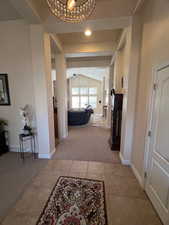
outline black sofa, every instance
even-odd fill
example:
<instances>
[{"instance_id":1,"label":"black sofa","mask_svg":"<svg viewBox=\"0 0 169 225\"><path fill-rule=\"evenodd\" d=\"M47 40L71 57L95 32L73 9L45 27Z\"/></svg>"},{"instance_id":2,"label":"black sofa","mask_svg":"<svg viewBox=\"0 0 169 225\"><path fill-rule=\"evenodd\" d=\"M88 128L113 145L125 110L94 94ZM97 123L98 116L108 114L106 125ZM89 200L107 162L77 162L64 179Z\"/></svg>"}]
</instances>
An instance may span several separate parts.
<instances>
[{"instance_id":1,"label":"black sofa","mask_svg":"<svg viewBox=\"0 0 169 225\"><path fill-rule=\"evenodd\" d=\"M68 125L71 126L78 126L87 124L89 122L91 115L93 112L93 110L91 109L85 109L83 110L76 110L78 111L73 110L69 110L68 113Z\"/></svg>"}]
</instances>

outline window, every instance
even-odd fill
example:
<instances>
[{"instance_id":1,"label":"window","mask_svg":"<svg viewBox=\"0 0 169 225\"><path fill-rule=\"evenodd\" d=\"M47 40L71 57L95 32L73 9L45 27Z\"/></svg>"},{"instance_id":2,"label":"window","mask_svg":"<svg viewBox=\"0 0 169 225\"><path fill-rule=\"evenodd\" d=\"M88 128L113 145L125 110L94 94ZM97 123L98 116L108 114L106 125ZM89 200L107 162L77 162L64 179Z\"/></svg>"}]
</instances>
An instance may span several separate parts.
<instances>
[{"instance_id":1,"label":"window","mask_svg":"<svg viewBox=\"0 0 169 225\"><path fill-rule=\"evenodd\" d=\"M79 102L79 96L72 96L72 108L79 108L79 104L80 100Z\"/></svg>"},{"instance_id":2,"label":"window","mask_svg":"<svg viewBox=\"0 0 169 225\"><path fill-rule=\"evenodd\" d=\"M72 88L72 95L79 95L79 88Z\"/></svg>"},{"instance_id":3,"label":"window","mask_svg":"<svg viewBox=\"0 0 169 225\"><path fill-rule=\"evenodd\" d=\"M80 96L80 108L85 108L88 104L88 96Z\"/></svg>"},{"instance_id":4,"label":"window","mask_svg":"<svg viewBox=\"0 0 169 225\"><path fill-rule=\"evenodd\" d=\"M73 87L71 93L72 91L72 108L84 108L88 105L90 105L94 108L97 108L97 88L95 87L79 87L81 88L77 87Z\"/></svg>"},{"instance_id":5,"label":"window","mask_svg":"<svg viewBox=\"0 0 169 225\"><path fill-rule=\"evenodd\" d=\"M80 95L88 95L88 88L80 88Z\"/></svg>"},{"instance_id":6,"label":"window","mask_svg":"<svg viewBox=\"0 0 169 225\"><path fill-rule=\"evenodd\" d=\"M97 106L97 96L89 96L89 105L90 105L94 108L98 107Z\"/></svg>"},{"instance_id":7,"label":"window","mask_svg":"<svg viewBox=\"0 0 169 225\"><path fill-rule=\"evenodd\" d=\"M89 95L97 95L97 88L89 88Z\"/></svg>"}]
</instances>

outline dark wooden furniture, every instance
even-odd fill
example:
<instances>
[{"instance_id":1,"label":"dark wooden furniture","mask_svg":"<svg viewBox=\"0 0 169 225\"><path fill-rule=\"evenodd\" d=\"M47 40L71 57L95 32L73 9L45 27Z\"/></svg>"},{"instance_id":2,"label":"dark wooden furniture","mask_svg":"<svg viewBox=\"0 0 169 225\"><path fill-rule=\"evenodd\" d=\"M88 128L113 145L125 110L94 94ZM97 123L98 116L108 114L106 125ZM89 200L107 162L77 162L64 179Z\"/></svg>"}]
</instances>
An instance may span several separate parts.
<instances>
[{"instance_id":1,"label":"dark wooden furniture","mask_svg":"<svg viewBox=\"0 0 169 225\"><path fill-rule=\"evenodd\" d=\"M58 128L58 117L57 108L54 108L54 124L55 138L58 139L59 139Z\"/></svg>"},{"instance_id":2,"label":"dark wooden furniture","mask_svg":"<svg viewBox=\"0 0 169 225\"><path fill-rule=\"evenodd\" d=\"M108 106L106 105L104 105L103 108L103 116L106 120L107 116Z\"/></svg>"},{"instance_id":3,"label":"dark wooden furniture","mask_svg":"<svg viewBox=\"0 0 169 225\"><path fill-rule=\"evenodd\" d=\"M109 141L111 149L114 151L120 151L121 133L122 115L123 96L123 94L116 94L113 90L111 94L112 96L112 102L111 119L111 133Z\"/></svg>"},{"instance_id":4,"label":"dark wooden furniture","mask_svg":"<svg viewBox=\"0 0 169 225\"><path fill-rule=\"evenodd\" d=\"M6 131L0 131L0 155L1 155L8 152L9 150L8 142L7 135L8 137L8 132Z\"/></svg>"}]
</instances>

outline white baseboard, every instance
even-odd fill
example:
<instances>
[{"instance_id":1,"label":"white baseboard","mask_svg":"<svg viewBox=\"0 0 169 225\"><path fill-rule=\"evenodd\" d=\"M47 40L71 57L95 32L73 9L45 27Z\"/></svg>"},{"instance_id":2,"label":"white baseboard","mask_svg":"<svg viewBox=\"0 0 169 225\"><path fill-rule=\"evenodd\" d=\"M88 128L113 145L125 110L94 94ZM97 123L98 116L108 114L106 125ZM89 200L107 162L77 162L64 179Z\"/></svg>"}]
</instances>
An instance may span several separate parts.
<instances>
[{"instance_id":1,"label":"white baseboard","mask_svg":"<svg viewBox=\"0 0 169 225\"><path fill-rule=\"evenodd\" d=\"M68 132L66 132L63 136L62 138L65 139L68 137Z\"/></svg>"},{"instance_id":2,"label":"white baseboard","mask_svg":"<svg viewBox=\"0 0 169 225\"><path fill-rule=\"evenodd\" d=\"M51 159L54 154L56 150L54 147L54 150L52 152L48 153L44 154L46 153L41 153L43 154L39 153L38 155L38 158L41 159Z\"/></svg>"},{"instance_id":3,"label":"white baseboard","mask_svg":"<svg viewBox=\"0 0 169 225\"><path fill-rule=\"evenodd\" d=\"M135 166L132 164L131 166L132 170L138 181L142 188L144 188L144 184L143 180Z\"/></svg>"},{"instance_id":4,"label":"white baseboard","mask_svg":"<svg viewBox=\"0 0 169 225\"><path fill-rule=\"evenodd\" d=\"M44 154L39 153L38 156L39 159L51 159L51 155L46 153L47 154L43 153Z\"/></svg>"},{"instance_id":5,"label":"white baseboard","mask_svg":"<svg viewBox=\"0 0 169 225\"><path fill-rule=\"evenodd\" d=\"M59 138L59 142L61 142L65 140L68 136L69 135L65 135L65 136Z\"/></svg>"},{"instance_id":6,"label":"white baseboard","mask_svg":"<svg viewBox=\"0 0 169 225\"><path fill-rule=\"evenodd\" d=\"M130 160L125 160L122 155L121 152L119 154L121 162L123 165L131 165L131 164Z\"/></svg>"},{"instance_id":7,"label":"white baseboard","mask_svg":"<svg viewBox=\"0 0 169 225\"><path fill-rule=\"evenodd\" d=\"M18 152L16 153L20 152L20 146L11 146L9 148L11 153L12 152ZM24 148L24 152L31 152L31 149L29 148Z\"/></svg>"},{"instance_id":8,"label":"white baseboard","mask_svg":"<svg viewBox=\"0 0 169 225\"><path fill-rule=\"evenodd\" d=\"M19 152L20 147L18 146L11 146L9 147L10 151L11 152Z\"/></svg>"},{"instance_id":9,"label":"white baseboard","mask_svg":"<svg viewBox=\"0 0 169 225\"><path fill-rule=\"evenodd\" d=\"M56 148L54 148L53 151L48 154L43 154L39 153L38 156L38 158L43 159L51 159L54 154L56 150ZM10 152L19 152L20 151L20 147L18 146L10 146ZM29 152L32 150L28 149L24 152Z\"/></svg>"},{"instance_id":10,"label":"white baseboard","mask_svg":"<svg viewBox=\"0 0 169 225\"><path fill-rule=\"evenodd\" d=\"M51 159L52 158L56 150L56 148L54 148L50 155L51 155Z\"/></svg>"}]
</instances>

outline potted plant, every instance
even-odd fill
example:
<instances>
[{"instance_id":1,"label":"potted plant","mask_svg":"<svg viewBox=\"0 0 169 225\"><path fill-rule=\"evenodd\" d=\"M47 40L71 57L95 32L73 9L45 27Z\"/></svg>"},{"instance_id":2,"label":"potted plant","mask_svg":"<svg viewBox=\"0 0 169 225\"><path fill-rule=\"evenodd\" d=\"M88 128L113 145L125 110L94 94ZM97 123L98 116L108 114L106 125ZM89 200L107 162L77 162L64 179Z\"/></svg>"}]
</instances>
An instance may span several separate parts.
<instances>
[{"instance_id":1,"label":"potted plant","mask_svg":"<svg viewBox=\"0 0 169 225\"><path fill-rule=\"evenodd\" d=\"M6 120L2 119L0 119L0 132L2 132L6 130L5 128L8 124L8 122Z\"/></svg>"},{"instance_id":2,"label":"potted plant","mask_svg":"<svg viewBox=\"0 0 169 225\"><path fill-rule=\"evenodd\" d=\"M8 124L8 122L6 120L2 119L0 119L0 155L9 151L8 142L7 132L5 131L7 131L6 127Z\"/></svg>"},{"instance_id":3,"label":"potted plant","mask_svg":"<svg viewBox=\"0 0 169 225\"><path fill-rule=\"evenodd\" d=\"M23 126L24 124L23 131L26 136L27 135L31 134L32 130L30 123L31 123L30 114L30 109L29 105L26 105L22 108L20 108L20 114L22 118Z\"/></svg>"}]
</instances>

